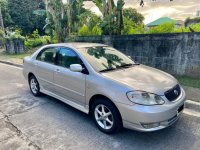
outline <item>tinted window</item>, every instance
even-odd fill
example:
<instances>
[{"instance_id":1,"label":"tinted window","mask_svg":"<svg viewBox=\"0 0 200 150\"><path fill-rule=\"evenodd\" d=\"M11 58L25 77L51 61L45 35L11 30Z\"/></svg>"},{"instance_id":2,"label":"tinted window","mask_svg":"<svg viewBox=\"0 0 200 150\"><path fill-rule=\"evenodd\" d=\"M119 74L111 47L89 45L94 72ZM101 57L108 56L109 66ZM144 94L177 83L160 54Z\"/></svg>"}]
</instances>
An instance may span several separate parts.
<instances>
[{"instance_id":1,"label":"tinted window","mask_svg":"<svg viewBox=\"0 0 200 150\"><path fill-rule=\"evenodd\" d=\"M41 51L38 55L36 59L44 62L51 63L53 64L55 60L56 54L56 49L54 48L48 48L46 49Z\"/></svg>"},{"instance_id":2,"label":"tinted window","mask_svg":"<svg viewBox=\"0 0 200 150\"><path fill-rule=\"evenodd\" d=\"M59 66L63 66L64 67L69 68L71 64L81 64L81 60L80 59L74 51L68 48L60 48L59 52L58 53L58 59L57 63Z\"/></svg>"}]
</instances>

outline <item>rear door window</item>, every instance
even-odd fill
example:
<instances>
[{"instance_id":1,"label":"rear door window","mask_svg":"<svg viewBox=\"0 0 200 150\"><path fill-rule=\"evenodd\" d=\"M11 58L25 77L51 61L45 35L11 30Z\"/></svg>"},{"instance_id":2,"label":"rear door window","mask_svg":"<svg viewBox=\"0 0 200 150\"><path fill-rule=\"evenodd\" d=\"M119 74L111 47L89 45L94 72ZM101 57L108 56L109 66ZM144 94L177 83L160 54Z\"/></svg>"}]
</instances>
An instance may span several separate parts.
<instances>
[{"instance_id":1,"label":"rear door window","mask_svg":"<svg viewBox=\"0 0 200 150\"><path fill-rule=\"evenodd\" d=\"M52 64L54 64L56 56L56 50L57 52L56 48L47 48L43 50L38 54L38 55L36 59L37 60Z\"/></svg>"}]
</instances>

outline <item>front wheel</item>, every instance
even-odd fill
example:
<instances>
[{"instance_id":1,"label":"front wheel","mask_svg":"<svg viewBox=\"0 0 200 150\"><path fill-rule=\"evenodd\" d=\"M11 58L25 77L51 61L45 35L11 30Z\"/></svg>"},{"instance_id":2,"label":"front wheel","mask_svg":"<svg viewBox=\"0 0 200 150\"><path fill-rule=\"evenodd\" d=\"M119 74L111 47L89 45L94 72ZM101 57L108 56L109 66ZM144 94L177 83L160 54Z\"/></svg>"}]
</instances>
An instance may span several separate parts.
<instances>
[{"instance_id":1,"label":"front wheel","mask_svg":"<svg viewBox=\"0 0 200 150\"><path fill-rule=\"evenodd\" d=\"M36 76L31 76L29 79L29 86L31 91L34 96L39 96L40 94L40 87L38 82L36 78L34 77Z\"/></svg>"},{"instance_id":2,"label":"front wheel","mask_svg":"<svg viewBox=\"0 0 200 150\"><path fill-rule=\"evenodd\" d=\"M121 128L122 127L122 123L120 115L116 107L109 101L105 99L98 99L100 100L96 100L92 106L92 113L93 119L98 128L103 132L109 134L118 132Z\"/></svg>"}]
</instances>

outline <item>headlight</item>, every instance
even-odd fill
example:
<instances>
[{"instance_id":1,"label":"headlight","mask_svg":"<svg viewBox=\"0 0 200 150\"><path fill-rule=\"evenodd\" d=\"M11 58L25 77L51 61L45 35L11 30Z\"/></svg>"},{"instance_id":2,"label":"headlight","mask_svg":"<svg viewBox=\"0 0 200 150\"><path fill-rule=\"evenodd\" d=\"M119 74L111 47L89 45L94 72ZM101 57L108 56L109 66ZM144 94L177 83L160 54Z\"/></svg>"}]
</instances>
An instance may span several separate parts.
<instances>
[{"instance_id":1,"label":"headlight","mask_svg":"<svg viewBox=\"0 0 200 150\"><path fill-rule=\"evenodd\" d=\"M161 105L165 103L165 101L159 96L155 94L150 93L142 91L130 91L132 92L127 92L127 96L129 100L135 103L143 105Z\"/></svg>"}]
</instances>

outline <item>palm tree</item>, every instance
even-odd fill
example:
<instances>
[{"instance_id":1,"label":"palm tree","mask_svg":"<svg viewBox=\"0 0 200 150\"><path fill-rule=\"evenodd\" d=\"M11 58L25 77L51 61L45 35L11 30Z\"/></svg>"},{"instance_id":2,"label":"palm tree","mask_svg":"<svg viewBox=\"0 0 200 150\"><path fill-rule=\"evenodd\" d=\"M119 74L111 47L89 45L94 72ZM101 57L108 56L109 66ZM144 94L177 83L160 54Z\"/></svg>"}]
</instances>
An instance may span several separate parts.
<instances>
[{"instance_id":1,"label":"palm tree","mask_svg":"<svg viewBox=\"0 0 200 150\"><path fill-rule=\"evenodd\" d=\"M98 7L102 14L103 15L104 25L111 29L109 34L119 34L120 36L123 26L123 17L122 13L124 4L124 0L119 0L117 1L117 5L115 5L114 0L89 0L91 1Z\"/></svg>"},{"instance_id":2,"label":"palm tree","mask_svg":"<svg viewBox=\"0 0 200 150\"><path fill-rule=\"evenodd\" d=\"M56 35L58 42L64 42L65 37L66 33L66 15L64 11L64 6L62 0L45 0L46 9L47 13L47 17L50 18L52 18L54 24L55 30Z\"/></svg>"},{"instance_id":3,"label":"palm tree","mask_svg":"<svg viewBox=\"0 0 200 150\"><path fill-rule=\"evenodd\" d=\"M4 32L4 26L2 14L1 7L0 5L0 25L3 32Z\"/></svg>"}]
</instances>

